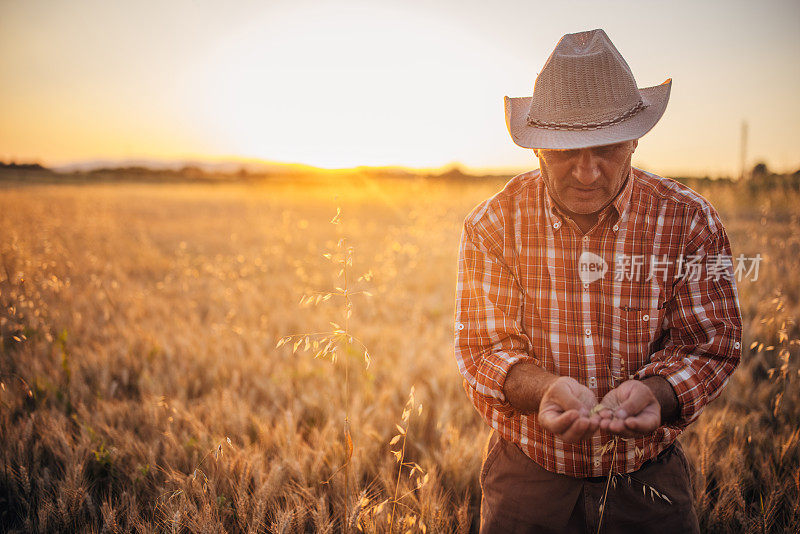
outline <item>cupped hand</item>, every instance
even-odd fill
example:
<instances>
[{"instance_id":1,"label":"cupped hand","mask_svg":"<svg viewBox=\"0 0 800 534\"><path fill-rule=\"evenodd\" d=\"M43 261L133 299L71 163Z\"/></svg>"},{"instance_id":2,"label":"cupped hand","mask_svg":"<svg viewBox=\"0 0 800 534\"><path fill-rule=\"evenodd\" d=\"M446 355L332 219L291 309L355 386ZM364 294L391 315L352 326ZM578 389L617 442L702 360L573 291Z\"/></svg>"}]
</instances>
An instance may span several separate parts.
<instances>
[{"instance_id":1,"label":"cupped hand","mask_svg":"<svg viewBox=\"0 0 800 534\"><path fill-rule=\"evenodd\" d=\"M633 438L648 435L657 429L661 423L661 407L654 393L649 387L639 380L627 380L605 395L600 404L604 407L600 412L600 428L624 438Z\"/></svg>"},{"instance_id":2,"label":"cupped hand","mask_svg":"<svg viewBox=\"0 0 800 534\"><path fill-rule=\"evenodd\" d=\"M557 435L566 442L577 442L588 438L596 432L600 426L601 418L598 414L591 414L592 409L598 404L594 393L571 377L559 377L550 384L541 399L538 412L538 420L542 427Z\"/></svg>"}]
</instances>

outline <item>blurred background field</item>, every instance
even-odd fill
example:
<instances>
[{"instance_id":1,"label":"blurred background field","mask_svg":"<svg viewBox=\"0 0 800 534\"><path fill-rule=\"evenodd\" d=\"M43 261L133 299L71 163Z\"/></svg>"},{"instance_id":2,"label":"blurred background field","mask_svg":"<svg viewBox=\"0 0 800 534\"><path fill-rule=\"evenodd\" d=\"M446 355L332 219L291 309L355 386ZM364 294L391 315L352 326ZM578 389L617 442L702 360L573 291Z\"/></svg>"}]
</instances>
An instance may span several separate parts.
<instances>
[{"instance_id":1,"label":"blurred background field","mask_svg":"<svg viewBox=\"0 0 800 534\"><path fill-rule=\"evenodd\" d=\"M421 488L414 490L421 473L403 469L393 531L476 532L480 492L477 475L488 431L467 400L453 357L453 310L458 246L463 218L478 203L501 189L506 178L442 179L379 177L366 173L345 179L203 181L156 183L105 180L7 179L0 184L0 389L0 530L23 532L291 532L388 531L394 492L398 467L390 445L413 385L415 408L410 414L404 454L428 476ZM681 438L693 466L696 504L704 532L794 532L800 525L800 400L797 395L800 294L800 197L795 180L762 177L762 183L698 182L693 185L715 205L726 224L735 255L762 256L758 279L739 282L745 341L743 361L724 393ZM335 251L342 236L353 249L352 276L349 288L372 293L355 295L348 329L368 347L372 363L366 368L360 353L340 354L334 364L290 343L275 347L283 335L329 330L331 321L344 325L342 301L332 298L317 305L300 305L301 298L341 286L336 267L322 255ZM354 447L346 493L344 471L336 472L348 454L342 426L347 410ZM341 224L330 224L339 207Z\"/></svg>"}]
</instances>

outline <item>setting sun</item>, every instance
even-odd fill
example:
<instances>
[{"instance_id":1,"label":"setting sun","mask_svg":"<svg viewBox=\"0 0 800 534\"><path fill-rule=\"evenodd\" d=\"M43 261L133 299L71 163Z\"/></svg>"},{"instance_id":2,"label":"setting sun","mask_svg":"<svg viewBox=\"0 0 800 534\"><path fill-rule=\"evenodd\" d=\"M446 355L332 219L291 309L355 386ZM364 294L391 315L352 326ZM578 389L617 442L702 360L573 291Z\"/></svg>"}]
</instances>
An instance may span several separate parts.
<instances>
[{"instance_id":1,"label":"setting sun","mask_svg":"<svg viewBox=\"0 0 800 534\"><path fill-rule=\"evenodd\" d=\"M476 91L486 93L486 81L478 75L487 59L479 41L441 21L426 18L420 13L365 4L346 7L325 4L317 7L312 18L305 8L264 14L221 43L211 57L198 66L195 100L205 130L217 136L227 152L253 156L278 153L282 159L326 167L348 167L360 165L387 165L429 166L442 164L442 154L455 154L459 148L453 130L468 127L467 120L488 120L490 111L475 112L476 104L469 99ZM434 131L439 142L432 141Z\"/></svg>"}]
</instances>

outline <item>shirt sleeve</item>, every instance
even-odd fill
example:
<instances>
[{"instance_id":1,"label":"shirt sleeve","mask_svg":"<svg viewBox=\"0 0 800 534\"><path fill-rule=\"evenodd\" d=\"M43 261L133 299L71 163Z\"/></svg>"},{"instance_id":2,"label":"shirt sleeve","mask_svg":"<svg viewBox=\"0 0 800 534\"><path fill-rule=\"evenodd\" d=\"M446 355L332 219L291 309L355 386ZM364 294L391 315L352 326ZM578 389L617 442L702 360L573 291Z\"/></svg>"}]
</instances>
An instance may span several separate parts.
<instances>
[{"instance_id":1,"label":"shirt sleeve","mask_svg":"<svg viewBox=\"0 0 800 534\"><path fill-rule=\"evenodd\" d=\"M640 379L655 375L663 376L671 385L677 396L680 407L679 419L669 425L683 429L698 418L705 406L719 396L740 360L742 328L741 317L732 265L722 273L701 269L698 276L686 276L677 282L667 308L668 336L663 348L652 355L649 363L639 370L636 376ZM700 263L705 267L716 258L731 258L730 246L725 231L721 228L689 255L700 258Z\"/></svg>"},{"instance_id":2,"label":"shirt sleeve","mask_svg":"<svg viewBox=\"0 0 800 534\"><path fill-rule=\"evenodd\" d=\"M536 358L529 354L531 343L521 326L523 294L518 282L503 253L503 238L501 233L493 232L484 225L478 230L468 219L463 230L460 248L456 302L455 353L459 370L464 379L464 386L477 410L487 419L494 419L492 412L496 411L506 417L513 417L516 412L504 395L503 388L509 368L520 361L531 361L538 364Z\"/></svg>"}]
</instances>

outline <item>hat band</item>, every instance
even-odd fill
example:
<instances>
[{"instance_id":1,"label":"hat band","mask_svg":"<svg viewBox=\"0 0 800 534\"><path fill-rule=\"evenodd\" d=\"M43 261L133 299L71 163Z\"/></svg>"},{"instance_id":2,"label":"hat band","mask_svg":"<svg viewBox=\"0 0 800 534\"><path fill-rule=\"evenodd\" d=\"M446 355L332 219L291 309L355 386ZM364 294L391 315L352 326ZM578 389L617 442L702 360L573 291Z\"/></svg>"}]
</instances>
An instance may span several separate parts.
<instances>
[{"instance_id":1,"label":"hat band","mask_svg":"<svg viewBox=\"0 0 800 534\"><path fill-rule=\"evenodd\" d=\"M527 125L545 129L556 130L593 130L609 126L625 120L648 106L641 99L639 102L630 109L617 116L605 121L589 123L569 122L549 122L532 119L528 113L527 120Z\"/></svg>"}]
</instances>

